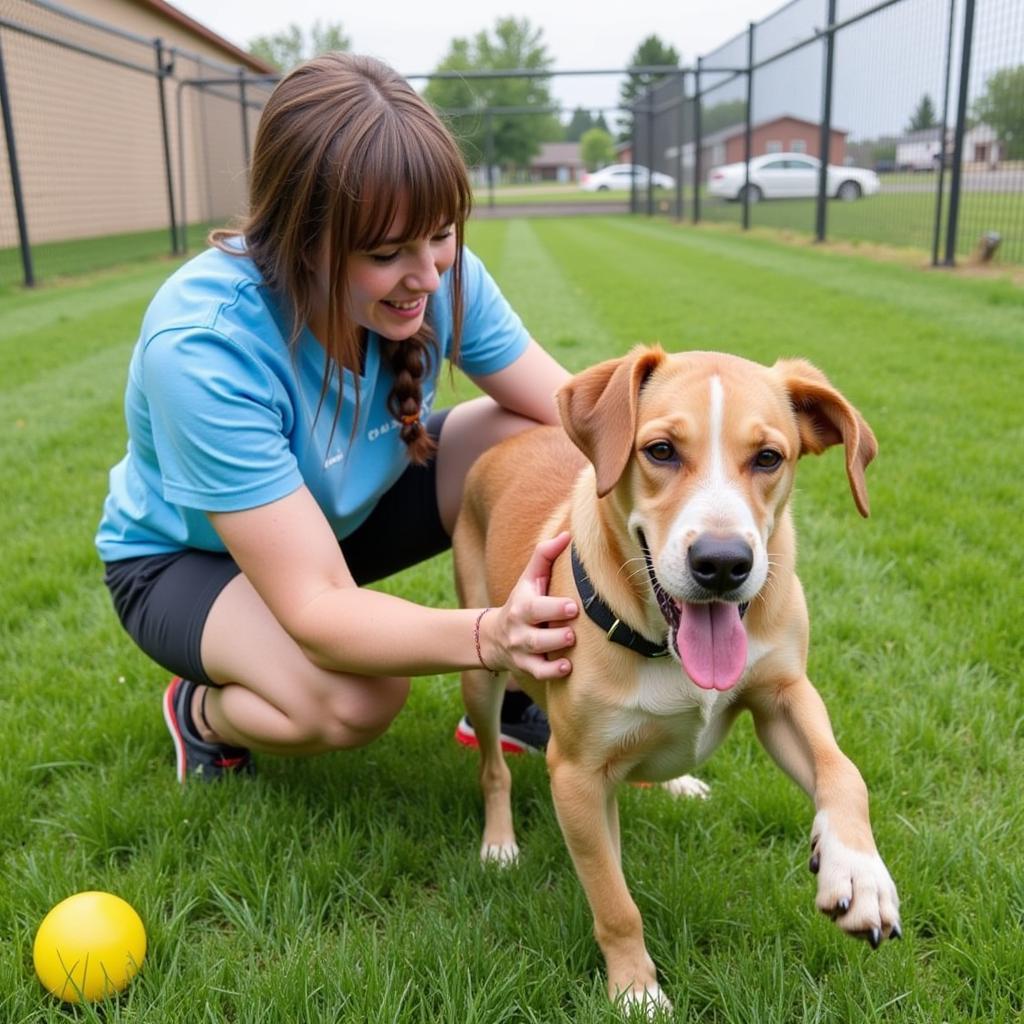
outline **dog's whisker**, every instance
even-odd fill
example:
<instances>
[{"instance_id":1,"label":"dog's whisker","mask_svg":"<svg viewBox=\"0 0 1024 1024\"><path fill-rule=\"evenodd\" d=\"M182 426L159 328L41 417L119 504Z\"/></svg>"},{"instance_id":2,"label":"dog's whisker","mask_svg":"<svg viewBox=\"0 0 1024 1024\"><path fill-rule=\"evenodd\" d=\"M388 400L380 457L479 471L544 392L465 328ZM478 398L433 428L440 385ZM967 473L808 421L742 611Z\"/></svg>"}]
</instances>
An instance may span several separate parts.
<instances>
[{"instance_id":1,"label":"dog's whisker","mask_svg":"<svg viewBox=\"0 0 1024 1024\"><path fill-rule=\"evenodd\" d=\"M646 560L639 556L635 556L629 558L619 566L618 573L621 575L632 562L640 562L639 568L631 571L631 575L643 570L646 570Z\"/></svg>"}]
</instances>

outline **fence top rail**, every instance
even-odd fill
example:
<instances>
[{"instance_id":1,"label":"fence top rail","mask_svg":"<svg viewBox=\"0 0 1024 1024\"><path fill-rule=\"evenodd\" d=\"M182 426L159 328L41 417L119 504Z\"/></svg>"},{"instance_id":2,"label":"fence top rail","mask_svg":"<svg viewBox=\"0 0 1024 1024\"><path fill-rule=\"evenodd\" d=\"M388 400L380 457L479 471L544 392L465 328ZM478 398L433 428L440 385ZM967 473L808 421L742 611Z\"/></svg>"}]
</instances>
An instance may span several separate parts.
<instances>
[{"instance_id":1,"label":"fence top rail","mask_svg":"<svg viewBox=\"0 0 1024 1024\"><path fill-rule=\"evenodd\" d=\"M51 0L22 0L27 3L67 19L97 30L152 49L158 37L144 36L71 9ZM236 66L179 46L168 46L167 50L188 59L225 72L231 72Z\"/></svg>"},{"instance_id":2,"label":"fence top rail","mask_svg":"<svg viewBox=\"0 0 1024 1024\"><path fill-rule=\"evenodd\" d=\"M514 106L470 107L451 108L443 107L437 108L440 113L446 116L475 116L525 114L557 114L570 112L570 108L556 105L533 106L529 105ZM589 113L615 113L628 111L632 108L622 106L597 106L585 108Z\"/></svg>"},{"instance_id":3,"label":"fence top rail","mask_svg":"<svg viewBox=\"0 0 1024 1024\"><path fill-rule=\"evenodd\" d=\"M104 32L151 48L153 44L152 39L73 10L51 0L25 0L25 2L65 18Z\"/></svg>"},{"instance_id":4,"label":"fence top rail","mask_svg":"<svg viewBox=\"0 0 1024 1024\"><path fill-rule=\"evenodd\" d=\"M258 75L253 75L242 73L243 69L239 69L239 73L229 77L217 78L196 78L180 79L179 84L183 86L236 86L242 83L246 85L275 84L281 80L282 75L278 74Z\"/></svg>"},{"instance_id":5,"label":"fence top rail","mask_svg":"<svg viewBox=\"0 0 1024 1024\"><path fill-rule=\"evenodd\" d=\"M153 66L141 65L50 34L10 20L6 18L0 17L0 27L91 57L95 58L114 65L152 76L157 76L161 73ZM152 42L148 46L152 51Z\"/></svg>"},{"instance_id":6,"label":"fence top rail","mask_svg":"<svg viewBox=\"0 0 1024 1024\"><path fill-rule=\"evenodd\" d=\"M261 75L255 72L251 72L237 64L228 64L205 55L194 52L175 45L168 47L169 51L178 56L183 57L224 73L236 73L237 80L237 71L240 67L249 78L269 77L275 80L279 79L281 75Z\"/></svg>"},{"instance_id":7,"label":"fence top rail","mask_svg":"<svg viewBox=\"0 0 1024 1024\"><path fill-rule=\"evenodd\" d=\"M634 66L623 68L548 70L520 68L489 70L437 71L402 75L408 79L470 79L515 78L546 78L577 75L597 75L650 74L676 75L693 72L691 68L668 65L650 65L648 66Z\"/></svg>"}]
</instances>

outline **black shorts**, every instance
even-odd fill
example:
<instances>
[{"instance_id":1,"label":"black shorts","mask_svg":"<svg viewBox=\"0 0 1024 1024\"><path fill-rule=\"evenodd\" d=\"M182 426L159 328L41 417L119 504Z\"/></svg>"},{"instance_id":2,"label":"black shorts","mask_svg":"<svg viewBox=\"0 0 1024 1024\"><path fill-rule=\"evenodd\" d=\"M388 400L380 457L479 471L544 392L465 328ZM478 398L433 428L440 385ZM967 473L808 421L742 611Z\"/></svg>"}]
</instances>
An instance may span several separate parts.
<instances>
[{"instance_id":1,"label":"black shorts","mask_svg":"<svg viewBox=\"0 0 1024 1024\"><path fill-rule=\"evenodd\" d=\"M223 588L241 571L229 554L188 549L176 552L138 557L107 563L104 577L120 621L133 640L147 655L170 672L198 682L215 685L206 674L200 656L202 634L211 607ZM436 460L422 466L410 466L378 502L365 522L339 544L349 569L358 585L379 580L450 548L451 540L442 523L436 497ZM428 433L437 441L449 409L432 413L426 422Z\"/></svg>"}]
</instances>

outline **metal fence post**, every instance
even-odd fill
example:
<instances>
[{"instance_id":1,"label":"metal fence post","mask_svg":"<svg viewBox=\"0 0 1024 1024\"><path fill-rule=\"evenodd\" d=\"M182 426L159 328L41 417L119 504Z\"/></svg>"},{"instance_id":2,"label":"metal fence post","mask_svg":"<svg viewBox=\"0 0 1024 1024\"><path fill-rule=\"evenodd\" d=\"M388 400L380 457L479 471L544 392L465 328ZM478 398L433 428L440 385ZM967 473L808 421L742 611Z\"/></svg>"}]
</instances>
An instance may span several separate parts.
<instances>
[{"instance_id":1,"label":"metal fence post","mask_svg":"<svg viewBox=\"0 0 1024 1024\"><path fill-rule=\"evenodd\" d=\"M18 231L24 283L28 288L34 286L36 282L34 270L17 155L12 113L3 58L2 45L0 45L0 109L3 118L8 160Z\"/></svg>"},{"instance_id":2,"label":"metal fence post","mask_svg":"<svg viewBox=\"0 0 1024 1024\"><path fill-rule=\"evenodd\" d=\"M694 118L694 137L693 182L694 188L692 220L694 224L699 224L701 215L702 153L702 80L701 76L703 57L698 57L695 79Z\"/></svg>"},{"instance_id":3,"label":"metal fence post","mask_svg":"<svg viewBox=\"0 0 1024 1024\"><path fill-rule=\"evenodd\" d=\"M180 213L180 222L178 228L178 238L179 252L183 254L188 252L187 227L187 203L186 184L187 178L185 156L185 120L183 102L183 94L186 82L178 81L175 97L177 128L178 162Z\"/></svg>"},{"instance_id":4,"label":"metal fence post","mask_svg":"<svg viewBox=\"0 0 1024 1024\"><path fill-rule=\"evenodd\" d=\"M752 157L752 114L753 92L754 36L756 24L750 21L748 28L747 51L747 80L746 103L744 137L744 158L745 162L744 181L742 200L742 226L745 231L750 228L750 161Z\"/></svg>"},{"instance_id":5,"label":"metal fence post","mask_svg":"<svg viewBox=\"0 0 1024 1024\"><path fill-rule=\"evenodd\" d=\"M835 39L836 0L827 0L827 21L825 49L822 118L820 132L819 155L820 161L816 209L816 224L815 233L816 241L820 243L826 241L827 225L827 200L828 166L830 158L832 103Z\"/></svg>"},{"instance_id":6,"label":"metal fence post","mask_svg":"<svg viewBox=\"0 0 1024 1024\"><path fill-rule=\"evenodd\" d=\"M173 72L173 61L169 64L165 63L163 41L159 38L154 38L153 43L157 69L157 80L164 162L168 200L168 206L170 223L171 251L172 255L177 255L179 251L170 142L168 118L164 84L165 77Z\"/></svg>"},{"instance_id":7,"label":"metal fence post","mask_svg":"<svg viewBox=\"0 0 1024 1024\"><path fill-rule=\"evenodd\" d=\"M948 136L949 100L955 16L955 11L958 0L949 0L949 6L945 74L943 94L943 107L940 130L940 155L936 191L936 199L932 246L932 266L938 266L941 230L942 212L945 184L946 159Z\"/></svg>"},{"instance_id":8,"label":"metal fence post","mask_svg":"<svg viewBox=\"0 0 1024 1024\"><path fill-rule=\"evenodd\" d=\"M654 83L647 88L647 172L648 170L646 212L649 217L654 215L654 191L652 177L654 170L654 158L655 154L654 135L655 126L654 107Z\"/></svg>"},{"instance_id":9,"label":"metal fence post","mask_svg":"<svg viewBox=\"0 0 1024 1024\"><path fill-rule=\"evenodd\" d=\"M246 70L239 66L238 72L239 92L241 111L241 123L244 165L245 172L247 177L251 158L248 119L246 84Z\"/></svg>"},{"instance_id":10,"label":"metal fence post","mask_svg":"<svg viewBox=\"0 0 1024 1024\"><path fill-rule=\"evenodd\" d=\"M494 158L494 135L492 114L488 111L485 116L485 158L487 167L488 203L489 209L493 210L495 206L495 190L493 170Z\"/></svg>"},{"instance_id":11,"label":"metal fence post","mask_svg":"<svg viewBox=\"0 0 1024 1024\"><path fill-rule=\"evenodd\" d=\"M638 104L634 99L634 104L631 108L630 133L630 215L638 214L637 176L636 171L638 156L638 134L637 129L639 108Z\"/></svg>"},{"instance_id":12,"label":"metal fence post","mask_svg":"<svg viewBox=\"0 0 1024 1024\"><path fill-rule=\"evenodd\" d=\"M945 253L945 265L954 267L958 227L959 210L962 179L963 143L967 125L967 106L970 64L972 47L975 5L975 0L965 0L963 33L956 127L955 131L950 200ZM946 155L943 149L942 158Z\"/></svg>"},{"instance_id":13,"label":"metal fence post","mask_svg":"<svg viewBox=\"0 0 1024 1024\"><path fill-rule=\"evenodd\" d=\"M675 218L680 221L684 218L683 195L683 173L684 169L683 154L684 139L686 132L686 72L681 70L678 77L679 85L679 103L678 134L676 152L676 201Z\"/></svg>"},{"instance_id":14,"label":"metal fence post","mask_svg":"<svg viewBox=\"0 0 1024 1024\"><path fill-rule=\"evenodd\" d=\"M174 72L174 57L168 62L164 60L164 41L158 37L152 42L157 58L157 94L160 100L160 133L164 143L164 174L167 180L167 210L171 223L171 256L178 256L178 223L174 205L174 173L171 169L171 134L167 116L167 97L164 93L164 79Z\"/></svg>"}]
</instances>

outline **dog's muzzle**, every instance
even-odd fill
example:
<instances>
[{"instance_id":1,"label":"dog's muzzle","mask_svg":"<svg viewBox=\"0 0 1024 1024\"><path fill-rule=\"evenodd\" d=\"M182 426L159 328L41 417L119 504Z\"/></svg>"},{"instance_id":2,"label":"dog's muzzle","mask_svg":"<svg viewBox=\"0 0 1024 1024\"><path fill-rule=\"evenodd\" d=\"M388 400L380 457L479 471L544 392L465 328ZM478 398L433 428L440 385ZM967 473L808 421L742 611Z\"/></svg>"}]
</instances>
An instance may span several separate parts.
<instances>
[{"instance_id":1,"label":"dog's muzzle","mask_svg":"<svg viewBox=\"0 0 1024 1024\"><path fill-rule=\"evenodd\" d=\"M707 536L698 539L688 553L688 568L701 600L685 601L671 596L660 583L645 538L641 531L639 538L653 592L668 627L669 645L679 658L687 676L701 689L728 690L739 680L746 666L747 636L742 620L747 605L720 599L725 595L734 592L748 579L753 566L753 554L748 544L738 539Z\"/></svg>"}]
</instances>

